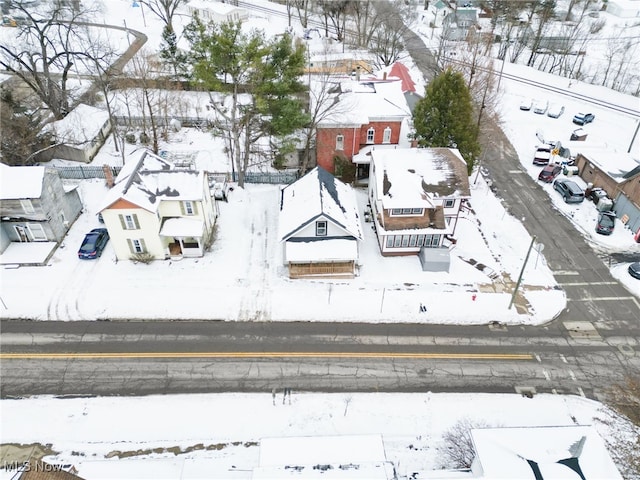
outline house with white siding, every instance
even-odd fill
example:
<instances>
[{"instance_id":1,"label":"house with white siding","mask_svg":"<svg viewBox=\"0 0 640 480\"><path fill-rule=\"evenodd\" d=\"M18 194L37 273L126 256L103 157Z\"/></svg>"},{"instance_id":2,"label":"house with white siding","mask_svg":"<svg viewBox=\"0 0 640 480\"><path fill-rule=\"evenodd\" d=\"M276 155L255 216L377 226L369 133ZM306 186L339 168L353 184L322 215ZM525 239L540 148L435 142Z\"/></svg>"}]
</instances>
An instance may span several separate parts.
<instances>
[{"instance_id":1,"label":"house with white siding","mask_svg":"<svg viewBox=\"0 0 640 480\"><path fill-rule=\"evenodd\" d=\"M213 230L218 214L218 206L210 193L205 172L176 167L173 163L145 150L138 159L126 163L99 209L110 236L118 260L146 258L159 259L179 259L183 257L201 257L212 240Z\"/></svg>"}]
</instances>

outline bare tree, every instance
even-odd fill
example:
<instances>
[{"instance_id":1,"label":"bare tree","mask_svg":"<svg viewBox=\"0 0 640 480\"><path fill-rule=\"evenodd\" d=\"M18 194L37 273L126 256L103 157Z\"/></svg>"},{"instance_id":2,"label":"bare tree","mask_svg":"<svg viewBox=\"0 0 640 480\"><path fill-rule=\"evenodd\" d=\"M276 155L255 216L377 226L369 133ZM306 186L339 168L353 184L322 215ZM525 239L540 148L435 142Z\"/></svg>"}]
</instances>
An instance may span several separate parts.
<instances>
[{"instance_id":1,"label":"bare tree","mask_svg":"<svg viewBox=\"0 0 640 480\"><path fill-rule=\"evenodd\" d=\"M141 3L147 7L158 17L164 22L166 27L170 32L174 32L173 23L173 18L178 8L183 5L187 4L189 0L140 0Z\"/></svg>"},{"instance_id":2,"label":"bare tree","mask_svg":"<svg viewBox=\"0 0 640 480\"><path fill-rule=\"evenodd\" d=\"M533 66L539 52L539 49L541 45L543 36L548 25L549 20L554 16L556 3L555 0L543 0L531 11L537 13L537 26L533 36L532 41L530 46L531 50L530 56L527 62L527 66Z\"/></svg>"},{"instance_id":3,"label":"bare tree","mask_svg":"<svg viewBox=\"0 0 640 480\"><path fill-rule=\"evenodd\" d=\"M475 428L488 428L487 424L483 422L476 422L466 417L456 422L452 427L443 434L442 441L437 448L441 468L470 468L476 453L474 449L473 443L470 431Z\"/></svg>"},{"instance_id":4,"label":"bare tree","mask_svg":"<svg viewBox=\"0 0 640 480\"><path fill-rule=\"evenodd\" d=\"M405 49L404 42L404 36L408 30L406 23L399 12L394 5L384 2L376 3L377 17L377 27L373 30L371 38L368 39L369 49L376 57L376 66L380 68L388 66L401 59Z\"/></svg>"},{"instance_id":5,"label":"bare tree","mask_svg":"<svg viewBox=\"0 0 640 480\"><path fill-rule=\"evenodd\" d=\"M328 37L329 23L330 21L336 33L336 39L339 41L343 41L346 27L347 16L353 7L354 0L317 0L317 6L319 7L325 22L325 32Z\"/></svg>"},{"instance_id":6,"label":"bare tree","mask_svg":"<svg viewBox=\"0 0 640 480\"><path fill-rule=\"evenodd\" d=\"M63 118L70 109L70 89L68 82L70 71L81 58L86 58L87 54L81 46L86 36L86 20L90 11L84 10L80 11L69 6L64 2L52 2L45 7L35 9L24 1L11 2L11 7L18 11L26 19L18 28L15 42L3 42L0 46L0 65L21 79L39 98L50 110L56 120Z\"/></svg>"},{"instance_id":7,"label":"bare tree","mask_svg":"<svg viewBox=\"0 0 640 480\"><path fill-rule=\"evenodd\" d=\"M311 0L286 0L292 2L296 9L298 18L303 28L307 29L311 4Z\"/></svg>"},{"instance_id":8,"label":"bare tree","mask_svg":"<svg viewBox=\"0 0 640 480\"><path fill-rule=\"evenodd\" d=\"M157 66L152 59L152 55L143 49L138 52L132 59L132 74L139 89L139 95L136 97L143 121L143 131L141 135L143 139L148 136L147 127L147 120L148 118L151 135L152 147L153 153L158 153L159 149L159 131L157 119L160 113L161 91L157 89L153 81L153 71L157 70ZM168 94L165 90L164 95Z\"/></svg>"}]
</instances>

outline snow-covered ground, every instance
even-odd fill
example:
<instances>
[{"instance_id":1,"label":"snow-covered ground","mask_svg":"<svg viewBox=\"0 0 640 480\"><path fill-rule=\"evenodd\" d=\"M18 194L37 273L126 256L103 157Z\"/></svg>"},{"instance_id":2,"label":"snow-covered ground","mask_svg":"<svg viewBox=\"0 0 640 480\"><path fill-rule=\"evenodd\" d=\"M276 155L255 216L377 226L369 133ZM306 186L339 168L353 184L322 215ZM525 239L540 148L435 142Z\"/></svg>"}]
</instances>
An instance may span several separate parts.
<instances>
[{"instance_id":1,"label":"snow-covered ground","mask_svg":"<svg viewBox=\"0 0 640 480\"><path fill-rule=\"evenodd\" d=\"M523 291L532 308L526 315L507 309L511 293L494 293L491 279L464 260L472 259L488 266L507 283L518 276L531 237L517 220L509 216L480 176L471 176L473 213L460 220L450 273L422 273L418 258L382 258L366 223L359 276L350 281L287 280L277 239L278 186L250 185L232 192L229 203L222 203L216 242L204 258L142 265L116 261L110 245L99 261L78 261L76 253L84 233L98 225L95 208L107 189L101 181L83 181L78 186L86 208L46 267L2 270L0 316L68 320L106 318L217 318L236 321L264 319L349 320L472 323L496 320L508 323L540 323L550 319L564 308L565 297L558 289L542 255L533 254L525 270ZM261 437L382 433L388 459L398 464L402 473L440 468L437 448L444 432L462 418L492 426L594 425L602 437L612 443L611 453L621 451L634 429L597 402L570 396L539 395L530 399L516 395L440 394L311 394L293 392L290 405L267 394L188 395L117 398L58 399L47 397L0 401L0 443L48 443L57 454L47 457L50 461L74 463L85 479L140 479L251 478L250 470L257 465ZM555 97L503 78L501 108L504 127L527 172L535 179L540 168L530 164L538 130L564 141L574 128L570 118L585 105L561 96ZM584 236L602 248L618 251L640 251L630 232L619 221L611 238L594 233L595 207L589 202L569 207L549 185L544 187L556 207L569 217ZM637 120L594 107L596 120L589 128L589 142L626 153ZM229 170L221 148L207 133L182 129L161 148L177 152L196 151L199 167L217 171ZM159 21L127 0L106 1L105 22L137 28L150 36L150 45L158 45ZM560 79L527 69L524 75L574 91L587 92L635 106L637 99L594 87ZM563 102L566 113L557 120L518 110L524 96ZM616 265L611 272L634 294L640 297L640 282L628 276L625 265ZM109 140L93 163L117 164L120 159ZM286 18L259 18L259 28L285 31ZM254 246L248 233L251 228L261 236ZM521 67L506 64L504 72L519 73ZM179 298L182 302L158 302L158 298ZM417 312L420 302L428 306L427 314ZM251 254L260 261L243 262ZM362 206L365 193L357 192ZM130 146L126 158L135 157ZM34 296L34 278L39 288Z\"/></svg>"}]
</instances>

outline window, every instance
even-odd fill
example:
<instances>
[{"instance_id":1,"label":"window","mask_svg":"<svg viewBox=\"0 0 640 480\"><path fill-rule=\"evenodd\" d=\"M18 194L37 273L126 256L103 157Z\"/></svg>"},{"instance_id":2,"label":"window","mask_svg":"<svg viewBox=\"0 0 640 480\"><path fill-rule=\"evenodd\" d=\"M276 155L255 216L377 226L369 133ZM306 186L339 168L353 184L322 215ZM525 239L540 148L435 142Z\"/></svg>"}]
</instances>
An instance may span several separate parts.
<instances>
[{"instance_id":1,"label":"window","mask_svg":"<svg viewBox=\"0 0 640 480\"><path fill-rule=\"evenodd\" d=\"M425 235L418 235L417 241L417 245L418 247L422 247L424 245Z\"/></svg>"},{"instance_id":2,"label":"window","mask_svg":"<svg viewBox=\"0 0 640 480\"><path fill-rule=\"evenodd\" d=\"M192 201L183 201L182 203L183 213L186 215L194 215L195 213L195 207Z\"/></svg>"},{"instance_id":3,"label":"window","mask_svg":"<svg viewBox=\"0 0 640 480\"><path fill-rule=\"evenodd\" d=\"M410 208L403 208L402 210L402 214L405 215L410 215L412 213L412 209Z\"/></svg>"},{"instance_id":4,"label":"window","mask_svg":"<svg viewBox=\"0 0 640 480\"><path fill-rule=\"evenodd\" d=\"M383 142L381 143L390 143L391 141L391 129L390 127L386 127L384 130L383 135Z\"/></svg>"},{"instance_id":5,"label":"window","mask_svg":"<svg viewBox=\"0 0 640 480\"><path fill-rule=\"evenodd\" d=\"M401 215L402 213L402 209L393 209L391 210L391 214L392 216Z\"/></svg>"},{"instance_id":6,"label":"window","mask_svg":"<svg viewBox=\"0 0 640 480\"><path fill-rule=\"evenodd\" d=\"M417 242L417 235L411 235L410 237L409 246L411 247L415 247Z\"/></svg>"},{"instance_id":7,"label":"window","mask_svg":"<svg viewBox=\"0 0 640 480\"><path fill-rule=\"evenodd\" d=\"M395 236L394 247L400 247L401 245L402 237L401 235L397 235Z\"/></svg>"},{"instance_id":8,"label":"window","mask_svg":"<svg viewBox=\"0 0 640 480\"><path fill-rule=\"evenodd\" d=\"M140 228L138 220L136 214L126 214L124 215L119 215L120 220L122 228L126 230L136 230Z\"/></svg>"},{"instance_id":9,"label":"window","mask_svg":"<svg viewBox=\"0 0 640 480\"><path fill-rule=\"evenodd\" d=\"M386 247L388 248L392 248L393 246L394 240L394 236L392 235L390 235L386 237Z\"/></svg>"},{"instance_id":10,"label":"window","mask_svg":"<svg viewBox=\"0 0 640 480\"><path fill-rule=\"evenodd\" d=\"M444 208L453 208L455 205L455 200L449 199L445 200L444 201Z\"/></svg>"},{"instance_id":11,"label":"window","mask_svg":"<svg viewBox=\"0 0 640 480\"><path fill-rule=\"evenodd\" d=\"M30 232L33 239L33 241L47 241L47 238L42 225L40 224L32 223L28 223L27 226Z\"/></svg>"},{"instance_id":12,"label":"window","mask_svg":"<svg viewBox=\"0 0 640 480\"><path fill-rule=\"evenodd\" d=\"M325 221L317 221L316 224L316 236L326 236L327 234L327 222Z\"/></svg>"},{"instance_id":13,"label":"window","mask_svg":"<svg viewBox=\"0 0 640 480\"><path fill-rule=\"evenodd\" d=\"M143 239L128 239L127 241L129 246L130 252L134 254L141 253L145 253L146 251L146 247L145 243Z\"/></svg>"},{"instance_id":14,"label":"window","mask_svg":"<svg viewBox=\"0 0 640 480\"><path fill-rule=\"evenodd\" d=\"M423 211L423 209L421 208L413 208L411 213L417 215L422 215Z\"/></svg>"},{"instance_id":15,"label":"window","mask_svg":"<svg viewBox=\"0 0 640 480\"><path fill-rule=\"evenodd\" d=\"M366 142L367 144L371 144L374 143L375 133L375 129L371 127L367 131L367 137Z\"/></svg>"},{"instance_id":16,"label":"window","mask_svg":"<svg viewBox=\"0 0 640 480\"><path fill-rule=\"evenodd\" d=\"M336 136L336 150L344 150L344 136L340 134Z\"/></svg>"},{"instance_id":17,"label":"window","mask_svg":"<svg viewBox=\"0 0 640 480\"><path fill-rule=\"evenodd\" d=\"M424 212L422 208L394 208L390 211L391 216L403 216L420 215Z\"/></svg>"},{"instance_id":18,"label":"window","mask_svg":"<svg viewBox=\"0 0 640 480\"><path fill-rule=\"evenodd\" d=\"M409 246L409 235L403 235L402 238L402 247L406 247Z\"/></svg>"},{"instance_id":19,"label":"window","mask_svg":"<svg viewBox=\"0 0 640 480\"><path fill-rule=\"evenodd\" d=\"M21 199L20 202L23 212L28 214L33 213L35 211L32 203L30 199Z\"/></svg>"}]
</instances>

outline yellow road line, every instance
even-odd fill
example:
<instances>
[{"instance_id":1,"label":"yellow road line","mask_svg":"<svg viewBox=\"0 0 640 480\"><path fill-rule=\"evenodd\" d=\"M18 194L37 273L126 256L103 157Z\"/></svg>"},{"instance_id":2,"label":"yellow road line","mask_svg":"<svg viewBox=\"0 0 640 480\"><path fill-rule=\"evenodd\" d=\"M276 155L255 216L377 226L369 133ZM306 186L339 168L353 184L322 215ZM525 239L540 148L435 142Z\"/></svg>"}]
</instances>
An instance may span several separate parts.
<instances>
[{"instance_id":1,"label":"yellow road line","mask_svg":"<svg viewBox=\"0 0 640 480\"><path fill-rule=\"evenodd\" d=\"M0 353L0 360L21 359L35 360L42 359L165 359L211 358L229 359L244 358L375 358L406 359L465 359L472 360L476 359L483 360L487 359L508 360L532 360L534 355L528 354L470 353L397 353L373 352L230 352L125 352L119 353L97 352L95 353Z\"/></svg>"}]
</instances>

